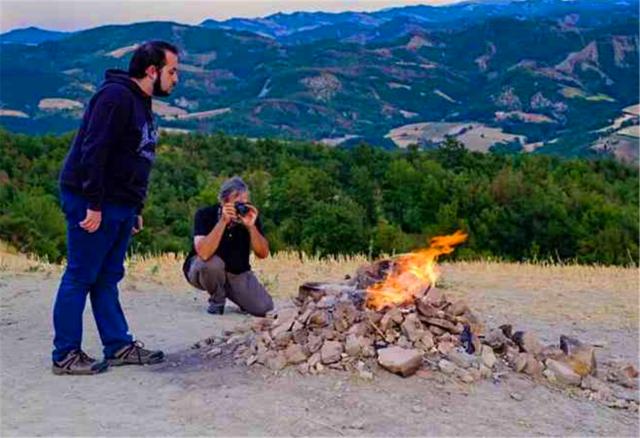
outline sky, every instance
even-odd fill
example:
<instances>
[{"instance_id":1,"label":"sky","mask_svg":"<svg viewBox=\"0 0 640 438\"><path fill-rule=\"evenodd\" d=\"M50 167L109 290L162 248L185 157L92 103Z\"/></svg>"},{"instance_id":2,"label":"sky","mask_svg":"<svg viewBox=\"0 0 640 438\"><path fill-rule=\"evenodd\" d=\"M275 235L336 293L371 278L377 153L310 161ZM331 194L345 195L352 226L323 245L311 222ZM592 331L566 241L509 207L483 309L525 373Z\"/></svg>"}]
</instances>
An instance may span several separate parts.
<instances>
[{"instance_id":1,"label":"sky","mask_svg":"<svg viewBox=\"0 0 640 438\"><path fill-rule=\"evenodd\" d=\"M174 21L187 24L198 24L208 17L221 20L233 17L260 17L279 12L310 11L338 12L347 10L358 11L371 11L391 7L421 4L439 5L459 2L458 0L267 0L76 0L0 0L0 32L6 32L13 29L34 26L52 30L73 31L109 24L124 24L136 22L158 20Z\"/></svg>"}]
</instances>

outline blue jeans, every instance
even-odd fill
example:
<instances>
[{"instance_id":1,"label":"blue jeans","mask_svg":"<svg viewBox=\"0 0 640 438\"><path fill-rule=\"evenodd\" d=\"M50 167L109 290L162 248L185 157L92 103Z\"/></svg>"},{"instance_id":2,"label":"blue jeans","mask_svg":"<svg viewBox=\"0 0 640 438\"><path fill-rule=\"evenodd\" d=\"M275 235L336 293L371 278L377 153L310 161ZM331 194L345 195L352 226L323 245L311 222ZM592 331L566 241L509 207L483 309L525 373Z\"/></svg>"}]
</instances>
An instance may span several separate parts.
<instances>
[{"instance_id":1,"label":"blue jeans","mask_svg":"<svg viewBox=\"0 0 640 438\"><path fill-rule=\"evenodd\" d=\"M87 294L89 295L95 320L104 349L105 358L113 357L116 352L124 346L133 342L119 299L118 282L124 277L124 261L135 218L135 208L126 206L106 203L102 206L102 219L99 229L90 234L78 225L86 217L87 201L83 196L62 189L61 194L62 207L67 223L67 266L60 283L53 310L54 335L54 349L52 355L53 361L61 361L70 351L81 348L83 315Z\"/></svg>"}]
</instances>

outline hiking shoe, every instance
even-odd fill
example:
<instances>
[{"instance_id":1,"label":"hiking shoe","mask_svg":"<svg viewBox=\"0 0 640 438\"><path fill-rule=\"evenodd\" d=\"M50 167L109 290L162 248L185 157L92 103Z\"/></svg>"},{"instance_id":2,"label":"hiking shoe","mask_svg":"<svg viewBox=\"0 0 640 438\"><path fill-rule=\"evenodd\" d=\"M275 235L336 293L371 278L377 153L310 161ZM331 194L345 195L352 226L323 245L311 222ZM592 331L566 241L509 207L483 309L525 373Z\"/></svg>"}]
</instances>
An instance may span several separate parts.
<instances>
[{"instance_id":1,"label":"hiking shoe","mask_svg":"<svg viewBox=\"0 0 640 438\"><path fill-rule=\"evenodd\" d=\"M54 361L52 368L53 374L60 375L92 375L107 371L109 364L105 361L98 362L96 359L92 358L82 351L80 349L69 352L63 360L58 362Z\"/></svg>"},{"instance_id":2,"label":"hiking shoe","mask_svg":"<svg viewBox=\"0 0 640 438\"><path fill-rule=\"evenodd\" d=\"M219 315L223 315L225 306L226 305L222 304L210 303L206 311L210 314Z\"/></svg>"},{"instance_id":3,"label":"hiking shoe","mask_svg":"<svg viewBox=\"0 0 640 438\"><path fill-rule=\"evenodd\" d=\"M115 353L114 357L107 359L108 365L116 366L132 364L139 365L149 365L158 363L163 361L165 357L164 353L159 350L149 350L144 348L144 344L139 341L135 341L124 347Z\"/></svg>"}]
</instances>

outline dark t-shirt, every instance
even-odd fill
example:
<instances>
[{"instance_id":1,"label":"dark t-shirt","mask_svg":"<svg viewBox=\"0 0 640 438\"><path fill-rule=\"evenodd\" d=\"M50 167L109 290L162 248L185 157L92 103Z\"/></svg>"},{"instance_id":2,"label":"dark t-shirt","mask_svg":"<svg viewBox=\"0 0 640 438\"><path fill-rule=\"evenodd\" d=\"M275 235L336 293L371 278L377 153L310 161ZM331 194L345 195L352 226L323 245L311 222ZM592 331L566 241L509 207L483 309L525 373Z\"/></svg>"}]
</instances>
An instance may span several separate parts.
<instances>
[{"instance_id":1,"label":"dark t-shirt","mask_svg":"<svg viewBox=\"0 0 640 438\"><path fill-rule=\"evenodd\" d=\"M250 236L249 232L243 224L231 224L227 226L223 234L219 245L214 254L220 257L225 263L225 270L236 275L250 270L249 258L251 249ZM205 236L209 234L218 222L221 208L219 204L199 209L195 215L193 236ZM195 247L192 242L192 248L183 266L183 271L187 277L192 261L196 255ZM259 216L255 225L262 235L263 234L262 225Z\"/></svg>"}]
</instances>

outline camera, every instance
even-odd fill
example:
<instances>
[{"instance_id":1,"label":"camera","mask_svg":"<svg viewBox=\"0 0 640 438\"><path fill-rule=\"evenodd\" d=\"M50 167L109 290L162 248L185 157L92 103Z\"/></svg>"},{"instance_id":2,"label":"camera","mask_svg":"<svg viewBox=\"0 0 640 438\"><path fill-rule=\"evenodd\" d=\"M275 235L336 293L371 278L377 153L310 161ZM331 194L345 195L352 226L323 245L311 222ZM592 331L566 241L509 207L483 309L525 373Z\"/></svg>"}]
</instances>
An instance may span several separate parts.
<instances>
[{"instance_id":1,"label":"camera","mask_svg":"<svg viewBox=\"0 0 640 438\"><path fill-rule=\"evenodd\" d=\"M236 202L235 204L235 208L238 215L243 217L247 214L248 214L250 210L249 206L245 203L241 202Z\"/></svg>"}]
</instances>

